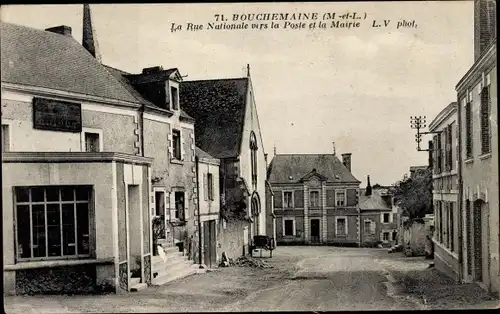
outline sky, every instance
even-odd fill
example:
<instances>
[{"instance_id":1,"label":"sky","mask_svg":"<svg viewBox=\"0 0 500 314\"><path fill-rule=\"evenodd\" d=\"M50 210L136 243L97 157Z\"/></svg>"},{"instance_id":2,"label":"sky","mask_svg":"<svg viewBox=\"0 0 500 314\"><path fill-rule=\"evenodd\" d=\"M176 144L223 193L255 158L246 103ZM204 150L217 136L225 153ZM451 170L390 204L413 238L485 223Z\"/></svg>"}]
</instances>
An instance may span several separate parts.
<instances>
[{"instance_id":1,"label":"sky","mask_svg":"<svg viewBox=\"0 0 500 314\"><path fill-rule=\"evenodd\" d=\"M473 63L473 1L404 2L269 3L191 4L91 4L93 19L103 63L128 72L139 73L145 67L161 65L165 68L177 67L186 80L243 77L249 64L265 151L272 157L275 146L277 154L306 153L332 154L334 141L337 155L347 152L352 153L352 172L365 186L367 174L373 184L389 185L402 178L412 165L427 165L428 153L416 151L415 131L410 128L410 115L426 116L428 124L443 108L456 99L455 86ZM367 16L360 28L298 29L231 30L171 31L172 23L184 26L189 23L206 25L215 21L214 14L224 14L228 20L235 14L262 13L295 13L355 12ZM70 25L74 39L81 42L83 5L11 5L1 7L0 16L2 21L43 29L60 25ZM395 29L395 25L401 20L414 21L418 27ZM391 20L389 27L372 28L373 21Z\"/></svg>"}]
</instances>

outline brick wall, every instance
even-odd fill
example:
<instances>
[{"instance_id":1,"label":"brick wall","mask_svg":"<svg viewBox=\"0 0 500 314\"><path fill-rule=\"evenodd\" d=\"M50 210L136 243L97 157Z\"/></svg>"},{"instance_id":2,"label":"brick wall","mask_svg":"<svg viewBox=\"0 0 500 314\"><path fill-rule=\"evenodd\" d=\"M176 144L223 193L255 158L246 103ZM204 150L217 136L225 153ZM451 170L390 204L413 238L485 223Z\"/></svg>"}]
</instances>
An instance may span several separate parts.
<instances>
[{"instance_id":1,"label":"brick wall","mask_svg":"<svg viewBox=\"0 0 500 314\"><path fill-rule=\"evenodd\" d=\"M492 43L496 36L496 4L495 0L475 0L474 5L474 60L477 60L490 44Z\"/></svg>"}]
</instances>

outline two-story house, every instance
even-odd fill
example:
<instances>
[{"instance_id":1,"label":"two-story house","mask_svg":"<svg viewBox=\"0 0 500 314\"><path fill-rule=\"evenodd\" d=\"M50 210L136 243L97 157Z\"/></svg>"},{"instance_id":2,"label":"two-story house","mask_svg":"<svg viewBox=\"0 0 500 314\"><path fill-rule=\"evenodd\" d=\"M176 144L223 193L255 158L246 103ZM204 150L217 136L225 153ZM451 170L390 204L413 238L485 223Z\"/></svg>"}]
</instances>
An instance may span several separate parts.
<instances>
[{"instance_id":1,"label":"two-story house","mask_svg":"<svg viewBox=\"0 0 500 314\"><path fill-rule=\"evenodd\" d=\"M433 138L432 152L433 156L433 200L435 231L433 236L435 264L437 269L448 274L453 278L458 279L459 273L459 261L458 257L459 245L458 241L460 228L459 211L459 193L458 168L458 162L457 155L458 147L457 102L452 102L439 113L429 125L429 131L437 133Z\"/></svg>"},{"instance_id":2,"label":"two-story house","mask_svg":"<svg viewBox=\"0 0 500 314\"><path fill-rule=\"evenodd\" d=\"M227 223L220 224L219 243L221 247L221 252L225 252L232 256L236 256L248 253L249 246L254 235L266 235L266 214L262 209L265 205L265 187L266 173L265 156L252 83L249 71L247 77L232 79L221 79L190 81L183 81L180 86L181 107L196 120L195 129L196 146L216 158L220 160L220 170L219 183L221 198L221 213Z\"/></svg>"},{"instance_id":3,"label":"two-story house","mask_svg":"<svg viewBox=\"0 0 500 314\"><path fill-rule=\"evenodd\" d=\"M497 37L496 8L496 1L490 0L475 0L474 5L474 63L456 86L458 107L459 145L459 179L462 183L461 208L461 214L463 218L462 269L462 279L467 282L476 281L487 290L496 294L500 293L500 254L499 207L498 131L497 66L496 41Z\"/></svg>"},{"instance_id":4,"label":"two-story house","mask_svg":"<svg viewBox=\"0 0 500 314\"><path fill-rule=\"evenodd\" d=\"M151 242L149 200L151 158L145 157L140 145L135 144L140 141L139 112L140 104L132 94L105 69L95 57L72 37L70 26L61 26L42 30L1 22L1 31L2 181L2 203L4 282L4 294L66 293L90 292L109 287L112 291L130 290L137 284L145 285L151 282ZM88 33L84 31L84 42Z\"/></svg>"},{"instance_id":5,"label":"two-story house","mask_svg":"<svg viewBox=\"0 0 500 314\"><path fill-rule=\"evenodd\" d=\"M366 189L359 189L359 208L361 216L360 222L361 242L361 246L374 246L378 244L385 246L389 246L397 244L398 236L398 217L397 208L393 204L393 199L392 195L387 188L375 188L370 185L370 177L368 176L368 183Z\"/></svg>"},{"instance_id":6,"label":"two-story house","mask_svg":"<svg viewBox=\"0 0 500 314\"><path fill-rule=\"evenodd\" d=\"M269 209L276 217L276 243L281 244L317 244L324 243L360 246L359 211L357 198L360 182L351 174L351 153L342 154L343 162L339 160L335 154L276 154L268 167L268 178L274 198L274 207Z\"/></svg>"}]
</instances>

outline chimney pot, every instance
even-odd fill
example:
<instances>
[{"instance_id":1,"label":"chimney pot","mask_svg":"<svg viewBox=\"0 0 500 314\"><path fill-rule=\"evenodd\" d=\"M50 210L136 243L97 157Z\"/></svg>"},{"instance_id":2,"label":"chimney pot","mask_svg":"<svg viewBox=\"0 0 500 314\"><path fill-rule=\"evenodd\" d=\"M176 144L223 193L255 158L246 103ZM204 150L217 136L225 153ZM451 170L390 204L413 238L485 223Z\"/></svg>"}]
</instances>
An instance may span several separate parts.
<instances>
[{"instance_id":1,"label":"chimney pot","mask_svg":"<svg viewBox=\"0 0 500 314\"><path fill-rule=\"evenodd\" d=\"M143 74L148 74L157 73L163 71L163 67L161 66L155 66L153 67L143 68L142 73Z\"/></svg>"},{"instance_id":2,"label":"chimney pot","mask_svg":"<svg viewBox=\"0 0 500 314\"><path fill-rule=\"evenodd\" d=\"M72 31L71 27L64 25L60 25L62 26L57 26L45 29L45 31L46 31L62 35L66 36L70 36L72 35Z\"/></svg>"},{"instance_id":3,"label":"chimney pot","mask_svg":"<svg viewBox=\"0 0 500 314\"><path fill-rule=\"evenodd\" d=\"M340 156L342 156L342 162L347 169L351 172L351 153L344 153Z\"/></svg>"}]
</instances>

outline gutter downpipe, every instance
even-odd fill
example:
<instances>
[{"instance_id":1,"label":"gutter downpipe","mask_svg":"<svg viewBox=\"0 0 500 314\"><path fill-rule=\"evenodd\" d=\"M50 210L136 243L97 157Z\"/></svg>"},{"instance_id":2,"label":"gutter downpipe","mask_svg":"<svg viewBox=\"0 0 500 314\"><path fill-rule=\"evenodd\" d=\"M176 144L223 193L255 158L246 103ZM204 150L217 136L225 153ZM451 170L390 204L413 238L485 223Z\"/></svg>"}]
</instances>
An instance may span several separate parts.
<instances>
[{"instance_id":1,"label":"gutter downpipe","mask_svg":"<svg viewBox=\"0 0 500 314\"><path fill-rule=\"evenodd\" d=\"M461 121L462 111L462 107L457 92L457 113L458 135L458 154L457 158L458 162L458 193L459 201L458 199L459 207L458 205L459 211L458 210L459 218L459 224L458 228L459 232L458 242L459 246L458 258L459 266L458 278L460 283L463 283L463 271L464 273L463 264L463 222L464 218L463 211L463 189L462 166L462 129L463 129Z\"/></svg>"},{"instance_id":2,"label":"gutter downpipe","mask_svg":"<svg viewBox=\"0 0 500 314\"><path fill-rule=\"evenodd\" d=\"M199 264L199 269L203 269L202 262L202 248L201 223L200 203L199 188L199 157L195 155L196 180L197 201L198 231L198 237L199 245L198 243Z\"/></svg>"}]
</instances>

